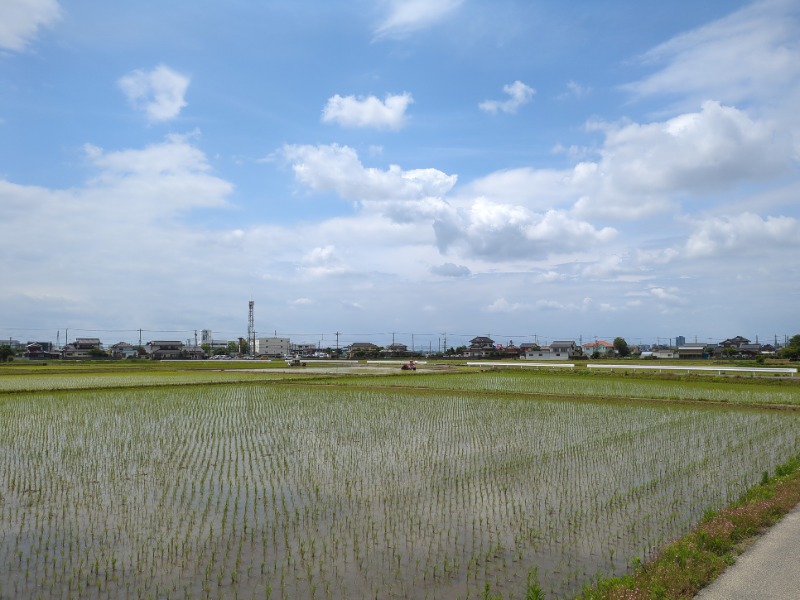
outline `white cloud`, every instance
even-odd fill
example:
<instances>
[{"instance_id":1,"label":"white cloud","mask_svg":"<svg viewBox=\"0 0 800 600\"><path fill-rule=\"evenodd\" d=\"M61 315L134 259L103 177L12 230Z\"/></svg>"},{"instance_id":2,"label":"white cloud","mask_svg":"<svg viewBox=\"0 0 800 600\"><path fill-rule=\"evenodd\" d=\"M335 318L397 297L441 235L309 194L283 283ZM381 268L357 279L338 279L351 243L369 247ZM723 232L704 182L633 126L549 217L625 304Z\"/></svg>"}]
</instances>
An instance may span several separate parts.
<instances>
[{"instance_id":1,"label":"white cloud","mask_svg":"<svg viewBox=\"0 0 800 600\"><path fill-rule=\"evenodd\" d=\"M581 303L567 302L556 300L541 298L532 303L509 302L506 298L498 298L484 309L489 313L508 314L512 314L527 311L532 312L534 311L539 312L543 311L550 312L567 312L573 314L584 311L587 306L587 298Z\"/></svg>"},{"instance_id":2,"label":"white cloud","mask_svg":"<svg viewBox=\"0 0 800 600\"><path fill-rule=\"evenodd\" d=\"M388 170L364 167L354 149L334 144L316 146L302 145L284 146L281 153L291 164L297 180L319 192L333 191L341 197L357 202L363 207L378 210L400 222L428 219L447 209L442 197L454 186L457 176L448 175L436 169L417 169L405 171L393 164Z\"/></svg>"},{"instance_id":3,"label":"white cloud","mask_svg":"<svg viewBox=\"0 0 800 600\"><path fill-rule=\"evenodd\" d=\"M349 269L337 253L336 248L332 245L326 245L328 246L312 248L301 260L302 266L302 270L313 277L318 277L343 274L349 271Z\"/></svg>"},{"instance_id":4,"label":"white cloud","mask_svg":"<svg viewBox=\"0 0 800 600\"><path fill-rule=\"evenodd\" d=\"M574 193L569 191L572 184L573 176L571 170L545 169L537 169L522 167L497 171L475 180L465 185L462 191L463 195L473 197L481 196L490 200L523 205L528 208L543 210L572 202Z\"/></svg>"},{"instance_id":5,"label":"white cloud","mask_svg":"<svg viewBox=\"0 0 800 600\"><path fill-rule=\"evenodd\" d=\"M646 65L665 64L663 68L642 80L628 84L623 88L639 96L664 95L670 97L682 96L686 101L697 102L710 98L732 103L754 98L775 99L781 90L796 86L800 70L800 46L796 43L800 35L800 11L795 0L766 0L757 2L715 22L676 37L646 53L640 60Z\"/></svg>"},{"instance_id":6,"label":"white cloud","mask_svg":"<svg viewBox=\"0 0 800 600\"><path fill-rule=\"evenodd\" d=\"M400 95L387 95L384 102L374 96L358 98L351 96L344 97L335 95L329 99L323 111L322 121L328 123L337 123L345 127L371 127L379 129L399 130L405 123L405 113L407 108L413 101L412 97L408 92Z\"/></svg>"},{"instance_id":7,"label":"white cloud","mask_svg":"<svg viewBox=\"0 0 800 600\"><path fill-rule=\"evenodd\" d=\"M517 312L526 308L525 305L518 303L510 303L504 298L498 298L485 309L489 312L506 313Z\"/></svg>"},{"instance_id":8,"label":"white cloud","mask_svg":"<svg viewBox=\"0 0 800 600\"><path fill-rule=\"evenodd\" d=\"M779 133L771 122L751 118L741 110L709 101L703 104L700 112L684 114L666 121L643 125L631 124L607 132L603 151L603 170L612 173L618 188L635 192L705 191L725 188L739 181L765 179L775 176L788 168L791 151L791 141Z\"/></svg>"},{"instance_id":9,"label":"white cloud","mask_svg":"<svg viewBox=\"0 0 800 600\"><path fill-rule=\"evenodd\" d=\"M457 248L471 255L494 261L514 259L537 260L551 255L564 254L607 243L615 237L616 231L609 227L597 229L587 222L575 220L563 211L550 210L543 213L535 213L521 206L496 203L479 197L465 210L447 215L434 224L438 244L441 251Z\"/></svg>"},{"instance_id":10,"label":"white cloud","mask_svg":"<svg viewBox=\"0 0 800 600\"><path fill-rule=\"evenodd\" d=\"M792 140L770 120L753 118L744 111L712 101L703 103L700 112L686 113L665 121L642 124L626 122L616 125L592 124L591 128L604 130L605 139L600 151L601 161L577 164L574 171L573 190L581 195L575 206L575 213L583 217L605 216L622 219L638 218L664 211L676 205L677 194L691 194L699 197L750 182L768 180L788 171L792 158Z\"/></svg>"},{"instance_id":11,"label":"white cloud","mask_svg":"<svg viewBox=\"0 0 800 600\"><path fill-rule=\"evenodd\" d=\"M531 261L555 254L564 254L607 243L615 237L616 231L609 227L597 228L587 222L572 218L565 211L551 210L534 211L521 204L494 201L484 197L460 199L455 206L444 199L457 179L433 168L404 171L397 165L385 170L365 168L352 148L335 145L318 146L285 146L281 152L291 164L298 181L319 192L332 191L341 197L355 201L368 212L375 211L396 223L431 223L439 252L461 252L495 262L509 259ZM522 171L500 175L501 188L507 180L525 182L540 175L534 172ZM544 174L544 179L551 183L552 175Z\"/></svg>"},{"instance_id":12,"label":"white cloud","mask_svg":"<svg viewBox=\"0 0 800 600\"><path fill-rule=\"evenodd\" d=\"M487 100L479 104L480 109L491 114L495 114L499 111L512 114L517 112L520 107L529 102L536 93L535 89L518 80L513 83L504 86L503 91L511 97L506 101Z\"/></svg>"},{"instance_id":13,"label":"white cloud","mask_svg":"<svg viewBox=\"0 0 800 600\"><path fill-rule=\"evenodd\" d=\"M159 307L160 318L182 324L191 310L200 310L192 299L212 282L216 286L238 275L242 247L248 242L244 230L221 230L212 234L186 226L181 217L191 210L225 207L231 184L210 174L206 158L185 139L177 136L143 149L106 152L90 145L85 159L96 175L81 186L63 190L32 187L0 181L0 219L5 225L0 247L4 260L0 268L0 276L6 283L0 297L3 307L15 296L37 304L49 297L54 304L74 305L83 319L129 323L142 315L141 303ZM49 231L48 244L35 251L16 252L40 231ZM53 314L64 315L61 311L51 308Z\"/></svg>"},{"instance_id":14,"label":"white cloud","mask_svg":"<svg viewBox=\"0 0 800 600\"><path fill-rule=\"evenodd\" d=\"M649 295L659 300L660 301L672 304L686 304L686 299L681 297L678 288L673 287L667 288L656 286L649 286L648 291Z\"/></svg>"},{"instance_id":15,"label":"white cloud","mask_svg":"<svg viewBox=\"0 0 800 600\"><path fill-rule=\"evenodd\" d=\"M591 93L591 88L587 86L584 86L576 82L571 80L566 85L567 90L558 96L559 99L576 98L581 98Z\"/></svg>"},{"instance_id":16,"label":"white cloud","mask_svg":"<svg viewBox=\"0 0 800 600\"><path fill-rule=\"evenodd\" d=\"M770 253L778 248L783 252L796 252L800 242L800 223L796 218L784 216L763 218L748 212L739 215L705 220L694 223L695 231L688 239L685 246L686 255L691 258L717 256L760 255L764 252Z\"/></svg>"},{"instance_id":17,"label":"white cloud","mask_svg":"<svg viewBox=\"0 0 800 600\"><path fill-rule=\"evenodd\" d=\"M464 0L387 0L383 3L387 6L388 15L378 24L375 30L375 38L391 37L400 38L440 22L456 11Z\"/></svg>"},{"instance_id":18,"label":"white cloud","mask_svg":"<svg viewBox=\"0 0 800 600\"><path fill-rule=\"evenodd\" d=\"M170 135L161 143L151 145L141 149L130 149L106 153L98 147L90 145L85 146L87 160L100 171L89 183L88 190L112 189L115 197L140 208L145 206L155 214L163 215L198 207L224 206L226 197L233 189L231 184L210 174L210 167L203 152L190 143L191 136ZM144 216L151 214L145 211Z\"/></svg>"},{"instance_id":19,"label":"white cloud","mask_svg":"<svg viewBox=\"0 0 800 600\"><path fill-rule=\"evenodd\" d=\"M150 71L135 70L119 79L117 84L127 97L130 103L138 110L145 112L149 121L154 122L166 121L176 118L187 104L184 97L190 81L188 77L177 72L162 64Z\"/></svg>"},{"instance_id":20,"label":"white cloud","mask_svg":"<svg viewBox=\"0 0 800 600\"><path fill-rule=\"evenodd\" d=\"M17 52L22 51L31 43L40 29L53 26L60 18L62 13L61 8L56 0L3 0L0 4L0 49L4 49Z\"/></svg>"}]
</instances>

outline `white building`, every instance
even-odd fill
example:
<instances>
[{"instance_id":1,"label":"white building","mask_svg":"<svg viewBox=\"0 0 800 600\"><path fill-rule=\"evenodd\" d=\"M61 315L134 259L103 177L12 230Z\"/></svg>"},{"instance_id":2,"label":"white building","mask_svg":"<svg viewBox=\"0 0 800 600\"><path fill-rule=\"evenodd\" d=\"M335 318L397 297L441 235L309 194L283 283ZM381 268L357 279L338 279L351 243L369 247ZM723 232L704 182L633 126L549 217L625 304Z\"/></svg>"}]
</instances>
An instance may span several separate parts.
<instances>
[{"instance_id":1,"label":"white building","mask_svg":"<svg viewBox=\"0 0 800 600\"><path fill-rule=\"evenodd\" d=\"M565 360L570 359L578 353L577 346L574 341L554 341L549 346L537 347L531 347L524 345L523 352L521 358L528 360Z\"/></svg>"},{"instance_id":2,"label":"white building","mask_svg":"<svg viewBox=\"0 0 800 600\"><path fill-rule=\"evenodd\" d=\"M256 338L255 342L255 355L264 355L278 357L285 356L290 354L290 338L270 337L264 338Z\"/></svg>"}]
</instances>

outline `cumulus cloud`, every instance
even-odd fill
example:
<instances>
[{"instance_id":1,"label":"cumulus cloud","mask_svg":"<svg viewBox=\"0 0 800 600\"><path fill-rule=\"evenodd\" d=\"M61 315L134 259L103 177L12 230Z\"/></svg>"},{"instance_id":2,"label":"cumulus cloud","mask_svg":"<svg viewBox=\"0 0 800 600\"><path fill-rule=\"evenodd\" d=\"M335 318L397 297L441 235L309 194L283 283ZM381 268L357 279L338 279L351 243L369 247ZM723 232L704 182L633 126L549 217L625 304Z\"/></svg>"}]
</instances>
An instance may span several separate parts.
<instances>
[{"instance_id":1,"label":"cumulus cloud","mask_svg":"<svg viewBox=\"0 0 800 600\"><path fill-rule=\"evenodd\" d=\"M492 100L487 100L480 103L479 108L487 113L495 114L499 111L511 114L516 113L521 106L529 102L536 93L535 89L518 80L513 83L504 86L503 90L510 98L504 101Z\"/></svg>"},{"instance_id":2,"label":"cumulus cloud","mask_svg":"<svg viewBox=\"0 0 800 600\"><path fill-rule=\"evenodd\" d=\"M346 199L354 201L367 208L375 208L401 222L430 218L447 209L442 197L455 185L457 177L432 168L405 170L394 164L386 170L365 167L361 162L356 151L350 147L333 144L316 146L302 145L286 145L280 152L291 165L297 180L316 191L322 192L331 191Z\"/></svg>"},{"instance_id":3,"label":"cumulus cloud","mask_svg":"<svg viewBox=\"0 0 800 600\"><path fill-rule=\"evenodd\" d=\"M491 200L523 205L528 208L544 210L574 201L574 194L571 190L573 176L570 170L548 169L536 169L528 167L499 170L464 185L462 194L474 197L484 197Z\"/></svg>"},{"instance_id":4,"label":"cumulus cloud","mask_svg":"<svg viewBox=\"0 0 800 600\"><path fill-rule=\"evenodd\" d=\"M464 0L386 0L387 13L375 29L375 38L382 38L387 37L402 38L414 32L431 26L445 19L457 10Z\"/></svg>"},{"instance_id":5,"label":"cumulus cloud","mask_svg":"<svg viewBox=\"0 0 800 600\"><path fill-rule=\"evenodd\" d=\"M683 114L669 120L644 125L632 124L608 130L603 150L603 169L607 172L612 171L618 186L625 190L636 191L674 192L683 190L704 191L725 188L738 181L770 178L787 169L791 152L791 140L781 135L771 122L751 118L743 111L712 101L706 101L699 112Z\"/></svg>"},{"instance_id":6,"label":"cumulus cloud","mask_svg":"<svg viewBox=\"0 0 800 600\"><path fill-rule=\"evenodd\" d=\"M374 96L360 97L335 95L328 100L323 112L322 121L328 123L337 123L345 127L368 127L383 129L399 130L405 123L405 113L407 108L413 101L411 94L406 93L399 95L387 95L384 102Z\"/></svg>"},{"instance_id":7,"label":"cumulus cloud","mask_svg":"<svg viewBox=\"0 0 800 600\"><path fill-rule=\"evenodd\" d=\"M703 257L759 254L763 251L778 247L785 251L795 251L800 244L800 223L796 218L785 216L763 218L755 214L747 212L739 215L702 220L694 224L695 230L686 242L685 249L688 258Z\"/></svg>"},{"instance_id":8,"label":"cumulus cloud","mask_svg":"<svg viewBox=\"0 0 800 600\"><path fill-rule=\"evenodd\" d=\"M51 27L60 19L62 12L59 3L55 0L3 0L0 4L0 49L18 52L23 51L35 38L39 30L43 28Z\"/></svg>"},{"instance_id":9,"label":"cumulus cloud","mask_svg":"<svg viewBox=\"0 0 800 600\"><path fill-rule=\"evenodd\" d=\"M455 205L444 199L455 183L456 177L434 169L403 170L396 165L384 170L364 167L353 148L335 145L315 146L286 146L280 151L291 165L297 180L317 192L333 192L341 197L354 201L364 210L377 212L396 223L431 223L440 253L461 252L490 261L513 260L536 260L550 255L574 252L612 241L617 231L610 227L596 227L589 223L572 217L564 210L533 210L522 204L494 201L484 197L462 199ZM455 265L431 270L436 274L452 276L467 274ZM538 176L528 172L508 174L512 182Z\"/></svg>"},{"instance_id":10,"label":"cumulus cloud","mask_svg":"<svg viewBox=\"0 0 800 600\"><path fill-rule=\"evenodd\" d=\"M522 206L491 202L484 198L478 198L464 211L449 214L450 220L440 219L434 225L440 250L445 252L452 248L459 248L473 255L489 260L525 259L534 260L555 254L569 253L608 242L615 237L617 231L609 227L598 229L587 222L573 219L565 211L550 210L543 213L532 212Z\"/></svg>"},{"instance_id":11,"label":"cumulus cloud","mask_svg":"<svg viewBox=\"0 0 800 600\"><path fill-rule=\"evenodd\" d=\"M118 85L134 108L145 113L149 121L154 122L167 121L176 118L187 104L184 97L190 81L188 77L177 72L164 65L160 65L150 71L135 70L119 79Z\"/></svg>"},{"instance_id":12,"label":"cumulus cloud","mask_svg":"<svg viewBox=\"0 0 800 600\"><path fill-rule=\"evenodd\" d=\"M667 120L648 123L591 124L590 128L605 133L605 141L600 149L601 161L581 163L575 167L572 176L573 191L581 195L575 205L575 214L585 217L640 218L673 207L678 194L691 194L701 196L727 189L746 182L769 180L789 170L792 154L792 140L770 120L753 118L744 111L712 101L706 101L699 112L682 114Z\"/></svg>"}]
</instances>

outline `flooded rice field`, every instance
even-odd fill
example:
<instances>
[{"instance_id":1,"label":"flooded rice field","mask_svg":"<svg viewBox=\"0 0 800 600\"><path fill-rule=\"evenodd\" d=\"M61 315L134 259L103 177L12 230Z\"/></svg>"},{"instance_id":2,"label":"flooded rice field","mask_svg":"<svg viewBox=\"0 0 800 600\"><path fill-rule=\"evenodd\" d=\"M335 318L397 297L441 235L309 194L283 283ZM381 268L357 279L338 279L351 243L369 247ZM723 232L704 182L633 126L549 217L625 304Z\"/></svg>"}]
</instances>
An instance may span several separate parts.
<instances>
[{"instance_id":1,"label":"flooded rice field","mask_svg":"<svg viewBox=\"0 0 800 600\"><path fill-rule=\"evenodd\" d=\"M800 447L800 413L664 405L541 400L443 391L430 393L267 384L25 393L0 398L0 598L482 598L488 591L503 598L523 598L534 573L547 597L568 597L597 576L621 573L691 527L707 510L731 501Z\"/></svg>"}]
</instances>

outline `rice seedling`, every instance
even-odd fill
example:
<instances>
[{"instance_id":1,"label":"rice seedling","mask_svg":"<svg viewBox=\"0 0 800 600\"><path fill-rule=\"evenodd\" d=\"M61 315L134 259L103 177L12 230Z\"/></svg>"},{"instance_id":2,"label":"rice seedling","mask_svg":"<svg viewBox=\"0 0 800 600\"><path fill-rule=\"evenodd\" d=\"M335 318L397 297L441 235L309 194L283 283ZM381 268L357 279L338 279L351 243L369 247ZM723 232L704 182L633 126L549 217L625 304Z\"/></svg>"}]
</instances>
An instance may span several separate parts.
<instances>
[{"instance_id":1,"label":"rice seedling","mask_svg":"<svg viewBox=\"0 0 800 600\"><path fill-rule=\"evenodd\" d=\"M398 374L367 377L343 377L312 382L352 387L370 387L374 386L439 390L461 390L471 392L486 392L612 399L617 398L677 400L684 401L707 401L727 404L800 406L800 379L762 381L729 377L725 380L704 376L682 378L619 374L577 372L568 374L543 372L521 372L492 370L487 372L432 373L416 374L411 377Z\"/></svg>"},{"instance_id":2,"label":"rice seedling","mask_svg":"<svg viewBox=\"0 0 800 600\"><path fill-rule=\"evenodd\" d=\"M556 401L511 393L513 385L528 390L536 378L524 377L516 384L502 374L485 378L433 376L422 381L440 392L278 384L203 385L3 394L0 398L0 597L176 597L361 598L380 596L455 598L569 596L600 574L620 574L690 528L706 513L738 496L800 447L800 414L793 412L651 404Z\"/></svg>"}]
</instances>

